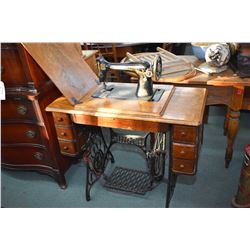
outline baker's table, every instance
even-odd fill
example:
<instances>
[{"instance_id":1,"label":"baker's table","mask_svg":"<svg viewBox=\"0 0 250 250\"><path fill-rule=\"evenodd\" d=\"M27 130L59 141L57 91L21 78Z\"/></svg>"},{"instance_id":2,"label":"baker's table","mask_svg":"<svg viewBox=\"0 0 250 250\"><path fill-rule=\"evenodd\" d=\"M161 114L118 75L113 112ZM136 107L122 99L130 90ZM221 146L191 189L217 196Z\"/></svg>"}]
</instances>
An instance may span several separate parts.
<instances>
[{"instance_id":1,"label":"baker's table","mask_svg":"<svg viewBox=\"0 0 250 250\"><path fill-rule=\"evenodd\" d=\"M208 97L205 105L210 105L221 104L227 106L227 112L224 124L224 135L227 135L227 144L225 156L225 166L228 167L232 158L233 152L233 147L234 143L237 133L239 125L240 115L240 110L250 110L250 78L241 78L234 74L234 73L230 68L224 72L210 76L203 73L199 73L195 76L180 82L172 82L176 86L180 86L205 87L208 91Z\"/></svg>"},{"instance_id":2,"label":"baker's table","mask_svg":"<svg viewBox=\"0 0 250 250\"><path fill-rule=\"evenodd\" d=\"M208 90L208 97L206 103L207 106L212 105L225 105L227 108L227 112L224 124L224 135L227 135L227 144L225 156L225 166L228 167L232 158L233 152L233 147L239 126L240 114L240 110L250 110L250 78L239 78L230 68L222 73L210 75L197 71L195 75L194 67L190 67L190 71L186 71L169 74L164 74L156 83L171 84L175 86L205 88ZM201 62L194 56L178 56L178 58L182 58L185 62L189 62L197 67ZM133 55L141 59L146 58L147 61L148 54L152 57L154 53L139 53ZM164 60L164 53L163 55L163 71L168 69L168 64ZM128 59L124 57L123 61L127 61Z\"/></svg>"},{"instance_id":3,"label":"baker's table","mask_svg":"<svg viewBox=\"0 0 250 250\"><path fill-rule=\"evenodd\" d=\"M111 147L114 143L131 144L139 147L145 152L147 163L147 170L150 184L147 191L152 187L152 183L161 181L164 175L165 163L166 155L169 155L169 160L168 183L166 201L166 207L168 207L174 188L177 174L181 174L194 175L196 172L199 152L202 136L202 124L207 92L206 88L187 88L162 85L153 85L157 89L164 89L165 91L159 102L145 101L136 99L132 100L121 100L106 98L96 98L92 97L98 87L92 88L83 99L81 103L74 106L69 103L65 97L58 98L47 107L46 111L52 112L58 137L59 144L61 148L61 153L74 156L77 155L78 151L83 151L83 158L87 165L86 195L86 199L90 201L90 190L92 186L103 174L108 161L114 162L114 158L111 152ZM111 130L112 135L109 143L105 141L100 128L103 127L114 129L116 128L134 131L144 131L148 133L143 137L117 134ZM82 125L85 131L89 131L87 139L79 143L75 127ZM118 83L112 83L113 86L124 86L129 88L134 84ZM170 144L168 144L166 133L169 132ZM141 176L145 174L137 171L136 174ZM145 144L150 136L149 146ZM118 171L124 171L127 173L123 168Z\"/></svg>"}]
</instances>

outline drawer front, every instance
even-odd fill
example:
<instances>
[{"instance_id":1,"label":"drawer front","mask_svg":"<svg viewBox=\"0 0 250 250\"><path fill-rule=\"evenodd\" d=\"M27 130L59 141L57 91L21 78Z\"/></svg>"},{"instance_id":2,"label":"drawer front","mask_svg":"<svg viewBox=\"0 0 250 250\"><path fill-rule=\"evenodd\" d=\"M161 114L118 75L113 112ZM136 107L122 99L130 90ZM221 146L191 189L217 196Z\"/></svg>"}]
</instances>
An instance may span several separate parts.
<instances>
[{"instance_id":1,"label":"drawer front","mask_svg":"<svg viewBox=\"0 0 250 250\"><path fill-rule=\"evenodd\" d=\"M77 146L75 142L71 142L63 141L59 140L60 149L61 153L65 155L69 155L73 156L78 154Z\"/></svg>"},{"instance_id":2,"label":"drawer front","mask_svg":"<svg viewBox=\"0 0 250 250\"><path fill-rule=\"evenodd\" d=\"M183 126L175 125L173 128L173 141L178 142L196 143L198 134L198 129L197 127Z\"/></svg>"},{"instance_id":3,"label":"drawer front","mask_svg":"<svg viewBox=\"0 0 250 250\"><path fill-rule=\"evenodd\" d=\"M75 139L74 128L72 127L61 127L57 126L56 129L58 139L67 140L73 140Z\"/></svg>"},{"instance_id":4,"label":"drawer front","mask_svg":"<svg viewBox=\"0 0 250 250\"><path fill-rule=\"evenodd\" d=\"M176 158L181 158L188 159L192 160L196 158L197 152L197 147L193 145L181 144L177 143L173 143L173 157Z\"/></svg>"},{"instance_id":5,"label":"drawer front","mask_svg":"<svg viewBox=\"0 0 250 250\"><path fill-rule=\"evenodd\" d=\"M1 110L2 116L2 120L24 120L37 121L37 119L35 111L33 106L32 101L28 100L24 98L16 97L13 98L9 98L6 100L1 102L2 106L2 112Z\"/></svg>"},{"instance_id":6,"label":"drawer front","mask_svg":"<svg viewBox=\"0 0 250 250\"><path fill-rule=\"evenodd\" d=\"M173 158L173 169L172 167L173 172L183 174L194 175L196 172L196 162L193 160L189 160L179 159Z\"/></svg>"},{"instance_id":7,"label":"drawer front","mask_svg":"<svg viewBox=\"0 0 250 250\"><path fill-rule=\"evenodd\" d=\"M38 144L42 144L42 141L40 131L40 127L36 125L31 124L17 123L15 124L2 124L2 142L3 144L16 143L27 143Z\"/></svg>"},{"instance_id":8,"label":"drawer front","mask_svg":"<svg viewBox=\"0 0 250 250\"><path fill-rule=\"evenodd\" d=\"M72 123L68 114L59 113L55 112L51 113L53 114L53 118L54 118L55 125L61 125L68 126L72 124Z\"/></svg>"},{"instance_id":9,"label":"drawer front","mask_svg":"<svg viewBox=\"0 0 250 250\"><path fill-rule=\"evenodd\" d=\"M22 86L26 85L27 81L21 60L18 51L16 44L2 44L1 53L1 73L2 71L1 78L4 83L5 83L5 87L9 87Z\"/></svg>"},{"instance_id":10,"label":"drawer front","mask_svg":"<svg viewBox=\"0 0 250 250\"><path fill-rule=\"evenodd\" d=\"M22 165L23 168L24 166L23 165L30 165L30 167L34 165L50 165L51 167L49 155L46 150L41 148L36 147L24 146L18 146L12 147L6 146L2 146L2 163L9 164L18 165Z\"/></svg>"}]
</instances>

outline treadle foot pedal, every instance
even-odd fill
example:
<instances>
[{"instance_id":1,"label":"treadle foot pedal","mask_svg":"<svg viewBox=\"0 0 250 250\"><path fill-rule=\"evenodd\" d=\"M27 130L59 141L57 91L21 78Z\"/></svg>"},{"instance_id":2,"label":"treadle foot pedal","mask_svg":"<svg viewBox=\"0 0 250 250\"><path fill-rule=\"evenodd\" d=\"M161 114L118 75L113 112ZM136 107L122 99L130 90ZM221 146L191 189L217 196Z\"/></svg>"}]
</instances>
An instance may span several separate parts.
<instances>
[{"instance_id":1,"label":"treadle foot pedal","mask_svg":"<svg viewBox=\"0 0 250 250\"><path fill-rule=\"evenodd\" d=\"M115 167L114 171L112 172L110 176L106 178L106 181L104 185L107 188L112 190L113 191L115 190L123 192L132 193L143 195L148 191L152 190L152 188L150 174L147 172L139 170L131 169L120 167Z\"/></svg>"}]
</instances>

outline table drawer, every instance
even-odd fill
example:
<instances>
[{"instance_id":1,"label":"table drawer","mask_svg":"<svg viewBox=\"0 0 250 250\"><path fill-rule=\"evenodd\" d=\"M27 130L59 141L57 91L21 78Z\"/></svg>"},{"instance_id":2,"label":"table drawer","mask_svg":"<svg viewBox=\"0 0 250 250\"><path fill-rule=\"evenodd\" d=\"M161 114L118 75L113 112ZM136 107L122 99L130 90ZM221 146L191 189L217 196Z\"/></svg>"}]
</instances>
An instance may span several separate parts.
<instances>
[{"instance_id":1,"label":"table drawer","mask_svg":"<svg viewBox=\"0 0 250 250\"><path fill-rule=\"evenodd\" d=\"M40 127L36 125L32 124L18 123L14 123L16 124L2 124L2 142L3 144L14 143L24 143L39 144L43 145L40 132Z\"/></svg>"},{"instance_id":2,"label":"table drawer","mask_svg":"<svg viewBox=\"0 0 250 250\"><path fill-rule=\"evenodd\" d=\"M75 135L74 128L72 127L58 127L57 125L56 130L58 139L69 140L73 140L75 139Z\"/></svg>"},{"instance_id":3,"label":"table drawer","mask_svg":"<svg viewBox=\"0 0 250 250\"><path fill-rule=\"evenodd\" d=\"M72 124L71 120L68 114L67 114L56 112L51 113L53 114L53 118L54 118L55 125L63 125L67 126Z\"/></svg>"},{"instance_id":4,"label":"table drawer","mask_svg":"<svg viewBox=\"0 0 250 250\"><path fill-rule=\"evenodd\" d=\"M50 159L47 151L44 149L38 147L26 146L2 146L2 163L7 164L18 165L22 165L22 167L24 167L23 165L51 165L50 163Z\"/></svg>"},{"instance_id":5,"label":"table drawer","mask_svg":"<svg viewBox=\"0 0 250 250\"><path fill-rule=\"evenodd\" d=\"M24 120L37 121L37 117L34 109L32 101L25 99L27 98L20 97L16 97L8 98L4 101L1 102L2 108L1 114L2 116L2 120Z\"/></svg>"},{"instance_id":6,"label":"table drawer","mask_svg":"<svg viewBox=\"0 0 250 250\"><path fill-rule=\"evenodd\" d=\"M76 142L70 141L71 142L59 140L60 150L62 154L67 155L74 156L78 154L79 153Z\"/></svg>"},{"instance_id":7,"label":"table drawer","mask_svg":"<svg viewBox=\"0 0 250 250\"><path fill-rule=\"evenodd\" d=\"M82 136L85 136L85 138L88 134L88 128L85 126L78 125L74 124L70 125L72 126L56 126L57 136L59 140L74 140L78 141Z\"/></svg>"},{"instance_id":8,"label":"table drawer","mask_svg":"<svg viewBox=\"0 0 250 250\"><path fill-rule=\"evenodd\" d=\"M183 126L175 125L173 128L173 141L178 142L196 143L198 135L198 129L197 127L187 126Z\"/></svg>"},{"instance_id":9,"label":"table drawer","mask_svg":"<svg viewBox=\"0 0 250 250\"><path fill-rule=\"evenodd\" d=\"M173 157L176 158L190 159L191 160L195 159L197 154L197 147L193 145L184 144L174 143L173 144Z\"/></svg>"},{"instance_id":10,"label":"table drawer","mask_svg":"<svg viewBox=\"0 0 250 250\"><path fill-rule=\"evenodd\" d=\"M173 164L172 171L176 173L183 174L185 174L192 175L196 173L196 165L197 165L195 160L191 160L179 159L173 158Z\"/></svg>"}]
</instances>

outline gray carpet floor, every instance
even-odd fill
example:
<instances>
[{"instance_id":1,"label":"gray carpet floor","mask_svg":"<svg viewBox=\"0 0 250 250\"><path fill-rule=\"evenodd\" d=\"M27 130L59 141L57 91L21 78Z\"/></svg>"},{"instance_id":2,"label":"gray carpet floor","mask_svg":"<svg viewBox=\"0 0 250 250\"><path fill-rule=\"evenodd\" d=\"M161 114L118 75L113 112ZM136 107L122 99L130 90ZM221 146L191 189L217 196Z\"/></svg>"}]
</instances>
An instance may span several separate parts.
<instances>
[{"instance_id":1,"label":"gray carpet floor","mask_svg":"<svg viewBox=\"0 0 250 250\"><path fill-rule=\"evenodd\" d=\"M133 207L137 208L152 207L165 207L166 182L162 182L154 189L144 195L130 195L111 192L102 187L101 183L97 182L92 189L91 194L92 198L90 202L85 202L84 191L84 186L86 173L86 169L84 164L80 162L71 167L66 174L68 186L67 190L61 190L57 184L50 177L33 172L22 172L1 170L1 207L24 208L33 207L37 208L42 207L77 207L82 208L86 207L90 208L99 207ZM192 177L188 176L178 176L176 187L170 206L171 208L183 208L220 207L222 208L231 207L231 200L236 193L243 157L244 148L247 143L250 143L250 112L241 112L240 125L239 131L235 143L233 159L228 170L224 168L224 158L226 143L226 137L223 136L223 126L225 107L215 107L210 107L209 119L208 124L205 125L204 140L200 156L197 175ZM136 150L130 149L125 151L118 145L112 151L115 157L116 163L107 167L111 168L115 165L129 167L145 168L145 161L142 155Z\"/></svg>"}]
</instances>

